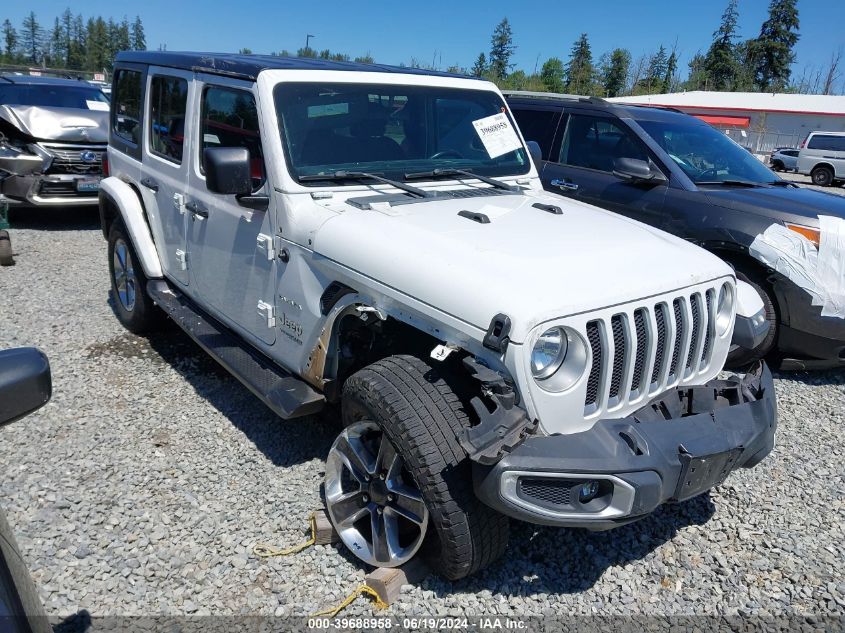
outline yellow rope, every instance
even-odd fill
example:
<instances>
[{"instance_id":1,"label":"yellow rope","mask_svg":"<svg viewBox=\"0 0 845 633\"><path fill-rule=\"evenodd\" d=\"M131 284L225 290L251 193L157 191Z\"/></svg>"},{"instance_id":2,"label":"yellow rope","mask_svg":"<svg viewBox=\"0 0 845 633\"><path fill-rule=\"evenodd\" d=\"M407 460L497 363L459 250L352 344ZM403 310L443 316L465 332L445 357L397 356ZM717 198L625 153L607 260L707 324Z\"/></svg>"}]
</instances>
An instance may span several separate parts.
<instances>
[{"instance_id":1,"label":"yellow rope","mask_svg":"<svg viewBox=\"0 0 845 633\"><path fill-rule=\"evenodd\" d=\"M310 520L311 537L306 542L284 549L278 549L272 546L264 544L256 544L253 549L253 553L258 557L265 558L290 555L299 552L316 543L316 522L313 513Z\"/></svg>"},{"instance_id":2,"label":"yellow rope","mask_svg":"<svg viewBox=\"0 0 845 633\"><path fill-rule=\"evenodd\" d=\"M311 617L326 616L333 617L352 603L360 595L367 595L375 599L374 609L383 609L388 607L388 604L381 600L377 592L366 584L362 584L357 588L345 599L337 606L329 609L311 614Z\"/></svg>"}]
</instances>

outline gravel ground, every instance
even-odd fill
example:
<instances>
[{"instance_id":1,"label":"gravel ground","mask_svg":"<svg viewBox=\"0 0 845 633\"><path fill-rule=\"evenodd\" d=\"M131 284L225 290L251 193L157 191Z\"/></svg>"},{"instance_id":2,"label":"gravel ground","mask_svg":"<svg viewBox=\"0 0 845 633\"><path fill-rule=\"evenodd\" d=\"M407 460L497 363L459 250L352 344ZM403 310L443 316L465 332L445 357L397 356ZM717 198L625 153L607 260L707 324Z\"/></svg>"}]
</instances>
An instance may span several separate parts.
<instances>
[{"instance_id":1,"label":"gravel ground","mask_svg":"<svg viewBox=\"0 0 845 633\"><path fill-rule=\"evenodd\" d=\"M285 559L258 560L249 553L256 541L288 546L303 540L310 510L319 506L319 487L334 427L310 421L282 422L174 328L148 341L124 332L110 310L104 240L96 224L96 212L52 212L12 225L18 265L0 270L0 347L37 344L50 356L54 379L54 399L38 413L0 431L0 498L50 615L65 618L85 609L93 616L116 614L306 614L336 603L363 580L364 571L342 547L317 546ZM683 504L665 507L646 520L604 534L515 525L506 558L476 577L453 583L432 577L405 592L387 614L543 614L739 614L845 614L845 486L842 429L845 424L845 371L779 375L775 383L780 405L780 426L776 451L756 469L734 473L719 489ZM373 614L370 604L359 599L345 615Z\"/></svg>"}]
</instances>

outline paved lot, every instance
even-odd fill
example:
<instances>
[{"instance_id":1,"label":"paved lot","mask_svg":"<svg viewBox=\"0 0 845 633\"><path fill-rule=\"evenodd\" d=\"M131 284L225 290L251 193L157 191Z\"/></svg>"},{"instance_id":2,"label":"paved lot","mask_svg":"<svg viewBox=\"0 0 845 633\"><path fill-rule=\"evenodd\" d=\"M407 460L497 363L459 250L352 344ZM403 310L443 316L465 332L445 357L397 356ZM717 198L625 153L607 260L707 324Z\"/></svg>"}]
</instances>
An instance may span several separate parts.
<instances>
[{"instance_id":1,"label":"paved lot","mask_svg":"<svg viewBox=\"0 0 845 633\"><path fill-rule=\"evenodd\" d=\"M37 414L0 431L0 497L50 614L64 618L86 609L91 615L215 613L306 614L337 602L362 580L364 571L341 547L315 547L286 559L257 560L249 553L256 541L287 545L302 541L310 509L317 507L324 460L336 428L312 421L281 422L174 328L147 340L127 334L113 317L109 303L105 243L96 225L96 212L52 212L15 224L13 239L18 265L0 270L0 346L39 345L49 354L54 372L54 400ZM644 521L611 532L594 534L514 524L507 557L483 574L454 584L433 577L402 595L391 614L841 614L845 613L845 491L843 429L845 425L845 371L779 375L780 426L776 451L757 469L733 474L721 488L687 503L666 507ZM349 615L373 613L363 598L345 612Z\"/></svg>"}]
</instances>

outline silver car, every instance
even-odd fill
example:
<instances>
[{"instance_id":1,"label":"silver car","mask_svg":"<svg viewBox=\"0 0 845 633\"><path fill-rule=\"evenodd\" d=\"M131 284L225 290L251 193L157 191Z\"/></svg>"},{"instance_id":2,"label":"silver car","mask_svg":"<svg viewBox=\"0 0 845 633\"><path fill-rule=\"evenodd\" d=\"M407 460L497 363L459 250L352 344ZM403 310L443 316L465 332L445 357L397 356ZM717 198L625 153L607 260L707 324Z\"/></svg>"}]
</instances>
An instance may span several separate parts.
<instances>
[{"instance_id":1,"label":"silver car","mask_svg":"<svg viewBox=\"0 0 845 633\"><path fill-rule=\"evenodd\" d=\"M799 149L785 148L776 148L771 152L769 162L770 166L773 171L796 171L799 153Z\"/></svg>"},{"instance_id":2,"label":"silver car","mask_svg":"<svg viewBox=\"0 0 845 633\"><path fill-rule=\"evenodd\" d=\"M828 186L841 183L845 178L845 132L827 132L819 131L810 133L802 145L799 153L797 169L799 173L811 176L813 184L821 186Z\"/></svg>"}]
</instances>

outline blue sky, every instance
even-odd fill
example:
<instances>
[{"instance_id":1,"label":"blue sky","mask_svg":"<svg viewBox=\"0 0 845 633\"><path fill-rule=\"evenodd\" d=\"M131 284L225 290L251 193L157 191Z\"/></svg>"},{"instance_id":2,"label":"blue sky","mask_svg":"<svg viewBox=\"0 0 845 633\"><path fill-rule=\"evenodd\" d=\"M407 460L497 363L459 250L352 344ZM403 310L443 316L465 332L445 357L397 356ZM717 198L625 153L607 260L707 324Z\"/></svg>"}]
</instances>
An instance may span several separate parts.
<instances>
[{"instance_id":1,"label":"blue sky","mask_svg":"<svg viewBox=\"0 0 845 633\"><path fill-rule=\"evenodd\" d=\"M218 0L149 0L131 3L112 0L90 0L71 4L73 12L116 17L142 15L149 49L165 43L169 50L235 51L245 46L257 53L286 49L293 51L304 45L306 33L315 34L311 47L356 55L370 52L378 62L397 64L415 58L425 64L471 66L479 51L489 51L490 36L496 24L507 15L512 25L517 49L512 61L529 73L551 55L566 59L573 42L581 32L588 32L595 60L603 52L620 45L629 49L634 57L652 52L662 43L670 48L677 39L684 75L687 61L698 49L706 50L728 0L606 0L602 2L505 0L434 2L385 1L377 0L304 2L249 0L235 3ZM799 75L806 65L825 65L833 51L845 45L845 3L841 0L798 0L801 28L794 75ZM17 26L32 6L41 22L49 23L69 5L67 0L40 0L36 3L8 1L0 10L0 20L7 17ZM767 13L768 0L739 0L741 36L756 36Z\"/></svg>"}]
</instances>

